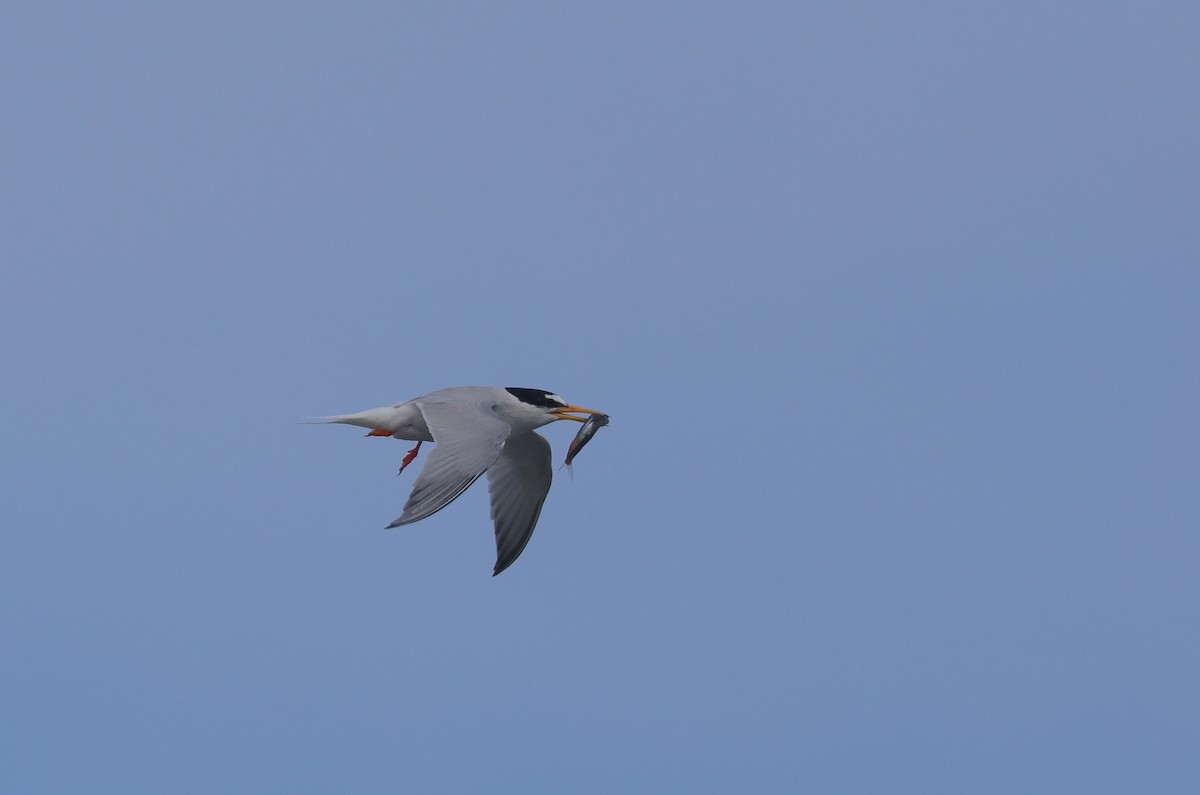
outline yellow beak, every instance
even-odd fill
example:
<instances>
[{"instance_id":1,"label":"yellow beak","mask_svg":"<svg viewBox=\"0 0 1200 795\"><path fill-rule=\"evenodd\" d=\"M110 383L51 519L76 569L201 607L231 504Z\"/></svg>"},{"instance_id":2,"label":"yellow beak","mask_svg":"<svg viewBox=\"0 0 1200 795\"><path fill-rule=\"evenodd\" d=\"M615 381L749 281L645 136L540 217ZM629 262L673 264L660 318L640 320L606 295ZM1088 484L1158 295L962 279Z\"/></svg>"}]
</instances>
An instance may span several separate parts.
<instances>
[{"instance_id":1,"label":"yellow beak","mask_svg":"<svg viewBox=\"0 0 1200 795\"><path fill-rule=\"evenodd\" d=\"M551 412L559 419L573 420L585 423L590 415L595 414L603 414L603 412L583 407L568 404L568 405L562 408L553 409ZM575 413L580 413L588 416L581 417L572 415Z\"/></svg>"}]
</instances>

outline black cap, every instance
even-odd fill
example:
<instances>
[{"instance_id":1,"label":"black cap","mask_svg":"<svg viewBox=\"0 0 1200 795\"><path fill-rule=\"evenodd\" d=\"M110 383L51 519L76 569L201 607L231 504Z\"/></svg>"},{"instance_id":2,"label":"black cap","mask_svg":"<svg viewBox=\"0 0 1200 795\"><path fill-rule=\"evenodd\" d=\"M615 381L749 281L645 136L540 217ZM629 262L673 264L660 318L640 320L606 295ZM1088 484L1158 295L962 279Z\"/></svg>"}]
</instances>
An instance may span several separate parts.
<instances>
[{"instance_id":1,"label":"black cap","mask_svg":"<svg viewBox=\"0 0 1200 795\"><path fill-rule=\"evenodd\" d=\"M541 389L521 388L510 388L505 389L519 400L531 405L548 409L561 408L567 405L558 395Z\"/></svg>"}]
</instances>

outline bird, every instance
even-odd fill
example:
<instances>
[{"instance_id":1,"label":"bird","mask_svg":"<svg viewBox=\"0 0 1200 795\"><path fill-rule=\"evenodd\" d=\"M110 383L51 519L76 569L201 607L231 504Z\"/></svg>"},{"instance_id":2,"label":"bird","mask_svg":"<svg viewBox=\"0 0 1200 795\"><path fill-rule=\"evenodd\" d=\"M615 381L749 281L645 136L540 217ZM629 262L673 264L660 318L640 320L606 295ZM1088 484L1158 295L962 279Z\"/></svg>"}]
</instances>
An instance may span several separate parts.
<instances>
[{"instance_id":1,"label":"bird","mask_svg":"<svg viewBox=\"0 0 1200 795\"><path fill-rule=\"evenodd\" d=\"M566 403L558 394L540 389L512 387L465 386L442 389L397 404L350 414L313 418L318 422L346 424L370 429L367 436L391 437L417 442L401 462L400 473L415 459L423 442L437 443L417 478L401 515L386 527L393 528L423 520L450 504L486 471L497 551L493 577L501 573L520 556L534 531L552 481L551 449L547 440L533 430L560 419L584 422L598 411Z\"/></svg>"}]
</instances>

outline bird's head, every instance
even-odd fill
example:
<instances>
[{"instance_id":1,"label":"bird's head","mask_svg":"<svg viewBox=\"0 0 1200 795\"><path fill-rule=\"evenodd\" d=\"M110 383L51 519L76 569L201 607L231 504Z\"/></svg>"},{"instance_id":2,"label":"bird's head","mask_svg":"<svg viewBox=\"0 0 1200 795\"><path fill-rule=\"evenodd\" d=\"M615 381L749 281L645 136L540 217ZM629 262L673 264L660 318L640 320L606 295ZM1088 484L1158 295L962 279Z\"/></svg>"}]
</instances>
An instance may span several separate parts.
<instances>
[{"instance_id":1,"label":"bird's head","mask_svg":"<svg viewBox=\"0 0 1200 795\"><path fill-rule=\"evenodd\" d=\"M539 409L552 416L552 421L561 419L585 422L590 415L603 413L595 410L566 403L560 396L554 393L539 389L523 388L511 388L505 388L520 402ZM574 416L579 413L585 416Z\"/></svg>"}]
</instances>

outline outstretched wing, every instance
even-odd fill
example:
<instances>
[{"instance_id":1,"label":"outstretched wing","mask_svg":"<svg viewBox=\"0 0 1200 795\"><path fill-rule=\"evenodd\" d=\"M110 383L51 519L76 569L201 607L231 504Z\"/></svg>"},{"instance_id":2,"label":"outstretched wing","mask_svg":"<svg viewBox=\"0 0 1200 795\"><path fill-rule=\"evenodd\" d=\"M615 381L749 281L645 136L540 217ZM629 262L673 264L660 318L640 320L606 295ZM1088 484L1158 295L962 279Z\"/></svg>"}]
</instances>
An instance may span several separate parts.
<instances>
[{"instance_id":1,"label":"outstretched wing","mask_svg":"<svg viewBox=\"0 0 1200 795\"><path fill-rule=\"evenodd\" d=\"M498 459L510 431L510 426L494 413L491 400L482 399L469 401L418 401L417 404L437 445L426 461L400 517L390 524L389 528L416 522L442 509L460 495Z\"/></svg>"},{"instance_id":2,"label":"outstretched wing","mask_svg":"<svg viewBox=\"0 0 1200 795\"><path fill-rule=\"evenodd\" d=\"M495 527L497 558L493 576L503 571L519 557L532 535L552 481L551 447L540 434L530 431L507 439L499 456L488 471L491 512Z\"/></svg>"}]
</instances>

